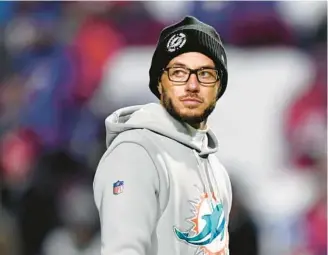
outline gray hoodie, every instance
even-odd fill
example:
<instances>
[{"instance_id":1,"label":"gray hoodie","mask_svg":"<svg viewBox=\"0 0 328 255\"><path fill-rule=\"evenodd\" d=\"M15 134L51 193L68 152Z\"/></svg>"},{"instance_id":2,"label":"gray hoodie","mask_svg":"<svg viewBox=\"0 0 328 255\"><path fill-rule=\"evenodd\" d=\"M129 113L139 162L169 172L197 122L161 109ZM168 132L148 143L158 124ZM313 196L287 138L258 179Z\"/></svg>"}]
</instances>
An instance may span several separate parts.
<instances>
[{"instance_id":1,"label":"gray hoodie","mask_svg":"<svg viewBox=\"0 0 328 255\"><path fill-rule=\"evenodd\" d=\"M214 154L217 150L218 142L212 131L208 130L202 143L195 142L195 134L189 126L179 122L170 116L161 105L154 103L141 106L135 106L123 108L115 112L106 119L107 136L106 141L108 148L99 163L94 180L94 198L99 212L101 224L102 255L193 255L197 254L214 255L228 255L228 232L227 228L232 199L231 188L229 177L225 169Z\"/></svg>"}]
</instances>

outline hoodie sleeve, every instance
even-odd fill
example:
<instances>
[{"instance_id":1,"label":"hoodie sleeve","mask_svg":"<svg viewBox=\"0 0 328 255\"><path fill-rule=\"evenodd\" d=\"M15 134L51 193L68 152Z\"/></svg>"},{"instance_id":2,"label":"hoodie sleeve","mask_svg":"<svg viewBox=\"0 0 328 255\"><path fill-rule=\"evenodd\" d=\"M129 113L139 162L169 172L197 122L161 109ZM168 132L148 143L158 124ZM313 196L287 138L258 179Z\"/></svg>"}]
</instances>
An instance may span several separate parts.
<instances>
[{"instance_id":1,"label":"hoodie sleeve","mask_svg":"<svg viewBox=\"0 0 328 255\"><path fill-rule=\"evenodd\" d=\"M120 144L102 159L97 169L94 181L94 194L96 205L99 211L101 226L101 234L102 244L101 255L144 255L148 254L151 246L152 233L155 231L158 211L157 191L159 184L157 172L154 164L151 158L145 149L140 145L130 142L125 142ZM115 196L112 185L118 181L124 181L123 191Z\"/></svg>"}]
</instances>

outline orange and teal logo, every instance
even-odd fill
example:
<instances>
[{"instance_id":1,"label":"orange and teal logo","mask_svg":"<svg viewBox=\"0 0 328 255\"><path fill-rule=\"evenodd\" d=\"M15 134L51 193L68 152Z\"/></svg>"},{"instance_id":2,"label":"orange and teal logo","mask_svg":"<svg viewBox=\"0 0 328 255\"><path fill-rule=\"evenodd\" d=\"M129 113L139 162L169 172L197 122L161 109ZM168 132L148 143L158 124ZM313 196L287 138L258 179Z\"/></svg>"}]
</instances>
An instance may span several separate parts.
<instances>
[{"instance_id":1,"label":"orange and teal logo","mask_svg":"<svg viewBox=\"0 0 328 255\"><path fill-rule=\"evenodd\" d=\"M197 246L198 248L197 254L202 250L204 255L228 255L228 239L227 222L225 217L224 210L222 203L218 202L214 195L206 193L201 196L201 200L196 203L192 203L194 210L193 209L194 215L192 218L187 220L187 221L191 222L193 226L190 230L184 231L181 230L174 226L174 232L178 239L190 245Z\"/></svg>"}]
</instances>

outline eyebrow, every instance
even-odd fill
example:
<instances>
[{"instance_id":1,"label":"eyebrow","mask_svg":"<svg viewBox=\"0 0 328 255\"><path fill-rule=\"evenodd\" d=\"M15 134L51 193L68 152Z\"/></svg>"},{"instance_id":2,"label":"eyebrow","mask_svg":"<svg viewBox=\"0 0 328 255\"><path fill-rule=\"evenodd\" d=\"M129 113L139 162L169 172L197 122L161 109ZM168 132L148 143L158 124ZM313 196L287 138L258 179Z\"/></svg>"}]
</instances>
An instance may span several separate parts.
<instances>
[{"instance_id":1,"label":"eyebrow","mask_svg":"<svg viewBox=\"0 0 328 255\"><path fill-rule=\"evenodd\" d=\"M171 67L183 67L190 68L188 67L184 64L180 62L176 62L172 64ZM210 65L209 63L208 65L200 66L197 68L195 69L204 68L215 68L215 66Z\"/></svg>"}]
</instances>

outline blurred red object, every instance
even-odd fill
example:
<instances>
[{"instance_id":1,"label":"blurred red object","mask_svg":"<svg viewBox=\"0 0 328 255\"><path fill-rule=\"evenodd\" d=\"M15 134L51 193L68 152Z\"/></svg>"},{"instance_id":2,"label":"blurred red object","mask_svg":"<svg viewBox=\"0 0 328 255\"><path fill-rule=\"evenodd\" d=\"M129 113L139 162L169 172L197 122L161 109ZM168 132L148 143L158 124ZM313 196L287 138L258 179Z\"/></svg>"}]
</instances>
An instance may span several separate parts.
<instances>
[{"instance_id":1,"label":"blurred red object","mask_svg":"<svg viewBox=\"0 0 328 255\"><path fill-rule=\"evenodd\" d=\"M278 14L273 13L272 14L270 10L268 13L264 12L251 12L247 15L241 16L240 20L232 24L231 32L230 33L234 44L242 46L254 46L277 45L292 45L296 42L292 31L290 27L282 20Z\"/></svg>"},{"instance_id":2,"label":"blurred red object","mask_svg":"<svg viewBox=\"0 0 328 255\"><path fill-rule=\"evenodd\" d=\"M19 130L10 132L4 135L0 143L0 161L1 167L3 171L3 176L5 181L15 185L21 183L26 180L30 173L36 160L37 156L39 152L39 148L36 137L31 131L27 130Z\"/></svg>"},{"instance_id":3,"label":"blurred red object","mask_svg":"<svg viewBox=\"0 0 328 255\"><path fill-rule=\"evenodd\" d=\"M311 209L306 216L306 220L308 232L308 249L314 254L324 254L327 250L327 206L326 197L321 200L313 207Z\"/></svg>"},{"instance_id":4,"label":"blurred red object","mask_svg":"<svg viewBox=\"0 0 328 255\"><path fill-rule=\"evenodd\" d=\"M103 67L115 53L123 47L124 43L120 35L111 24L108 19L96 16L90 15L82 24L72 42L73 50L76 54L77 58L77 83L74 95L80 100L84 101L89 99L99 84L101 79Z\"/></svg>"},{"instance_id":5,"label":"blurred red object","mask_svg":"<svg viewBox=\"0 0 328 255\"><path fill-rule=\"evenodd\" d=\"M327 112L327 99L326 95L327 91L326 85L318 81L307 91L296 100L291 106L287 113L286 128L286 133L288 144L289 142L290 157L292 164L301 169L314 167L320 159L326 152Z\"/></svg>"}]
</instances>

